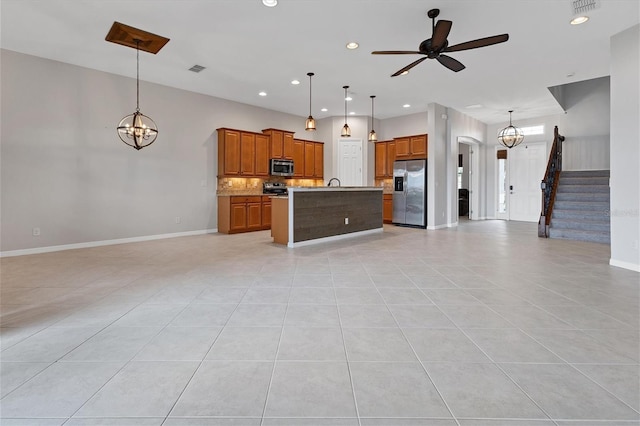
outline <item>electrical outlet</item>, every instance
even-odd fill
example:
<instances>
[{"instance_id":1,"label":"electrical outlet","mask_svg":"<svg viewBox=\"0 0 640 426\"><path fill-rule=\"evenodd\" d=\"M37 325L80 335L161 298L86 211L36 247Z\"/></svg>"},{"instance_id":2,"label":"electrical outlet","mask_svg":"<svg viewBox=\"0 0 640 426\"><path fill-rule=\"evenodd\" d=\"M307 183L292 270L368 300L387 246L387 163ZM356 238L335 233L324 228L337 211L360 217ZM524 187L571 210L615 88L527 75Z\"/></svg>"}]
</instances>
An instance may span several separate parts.
<instances>
[{"instance_id":1,"label":"electrical outlet","mask_svg":"<svg viewBox=\"0 0 640 426\"><path fill-rule=\"evenodd\" d=\"M233 183L230 179L228 182L228 186L231 187L233 186Z\"/></svg>"},{"instance_id":2,"label":"electrical outlet","mask_svg":"<svg viewBox=\"0 0 640 426\"><path fill-rule=\"evenodd\" d=\"M180 224L181 222L181 218L180 216L176 216L175 218L175 222L176 224Z\"/></svg>"},{"instance_id":3,"label":"electrical outlet","mask_svg":"<svg viewBox=\"0 0 640 426\"><path fill-rule=\"evenodd\" d=\"M34 227L32 230L32 235L35 236L40 236L41 232L39 227Z\"/></svg>"},{"instance_id":4,"label":"electrical outlet","mask_svg":"<svg viewBox=\"0 0 640 426\"><path fill-rule=\"evenodd\" d=\"M344 224L347 225L349 224L349 218L345 218L344 220Z\"/></svg>"}]
</instances>

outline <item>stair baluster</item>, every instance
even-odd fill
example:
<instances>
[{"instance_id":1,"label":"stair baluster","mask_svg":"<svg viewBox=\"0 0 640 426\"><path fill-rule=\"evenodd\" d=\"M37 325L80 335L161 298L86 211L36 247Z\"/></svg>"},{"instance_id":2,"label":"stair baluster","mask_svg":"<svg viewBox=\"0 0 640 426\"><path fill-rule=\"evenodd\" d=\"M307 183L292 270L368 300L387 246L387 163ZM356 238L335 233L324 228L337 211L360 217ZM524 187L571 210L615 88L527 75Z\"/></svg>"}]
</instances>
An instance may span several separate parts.
<instances>
[{"instance_id":1,"label":"stair baluster","mask_svg":"<svg viewBox=\"0 0 640 426\"><path fill-rule=\"evenodd\" d=\"M562 170L562 143L565 138L559 134L558 126L554 126L554 138L545 174L541 182L542 200L541 214L538 224L538 237L549 238L549 227L553 209L560 173Z\"/></svg>"}]
</instances>

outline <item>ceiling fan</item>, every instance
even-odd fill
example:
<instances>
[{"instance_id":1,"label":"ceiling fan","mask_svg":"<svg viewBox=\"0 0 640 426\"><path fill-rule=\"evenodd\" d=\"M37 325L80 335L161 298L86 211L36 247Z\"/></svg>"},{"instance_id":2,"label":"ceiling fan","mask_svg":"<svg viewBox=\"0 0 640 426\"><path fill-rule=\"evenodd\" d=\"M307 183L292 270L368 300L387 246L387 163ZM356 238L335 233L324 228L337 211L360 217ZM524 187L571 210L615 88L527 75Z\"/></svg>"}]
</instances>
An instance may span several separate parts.
<instances>
[{"instance_id":1,"label":"ceiling fan","mask_svg":"<svg viewBox=\"0 0 640 426\"><path fill-rule=\"evenodd\" d=\"M452 57L442 54L444 52L454 52L478 48L500 43L505 42L509 39L509 34L504 34L482 38L458 44L449 47L447 38L451 29L452 22L447 20L439 20L436 25L435 19L440 13L440 9L432 9L428 11L427 16L432 19L432 34L431 38L421 42L417 51L373 51L372 54L418 54L426 56L415 61L394 73L391 77L398 76L404 74L417 65L427 59L435 59L449 69L455 72L459 72L465 68L463 64Z\"/></svg>"}]
</instances>

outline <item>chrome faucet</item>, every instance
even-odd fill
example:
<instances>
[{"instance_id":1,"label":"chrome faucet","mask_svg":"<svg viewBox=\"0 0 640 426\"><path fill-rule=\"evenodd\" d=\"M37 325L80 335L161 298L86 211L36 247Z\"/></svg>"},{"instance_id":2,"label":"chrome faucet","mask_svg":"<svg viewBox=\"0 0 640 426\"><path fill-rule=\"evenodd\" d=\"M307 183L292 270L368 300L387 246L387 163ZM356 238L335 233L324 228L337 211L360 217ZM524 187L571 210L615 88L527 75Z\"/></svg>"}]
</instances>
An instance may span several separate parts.
<instances>
[{"instance_id":1,"label":"chrome faucet","mask_svg":"<svg viewBox=\"0 0 640 426\"><path fill-rule=\"evenodd\" d=\"M339 179L337 178L331 178L328 183L327 186L331 186L331 184L334 180L338 182L338 187L341 186L341 183Z\"/></svg>"}]
</instances>

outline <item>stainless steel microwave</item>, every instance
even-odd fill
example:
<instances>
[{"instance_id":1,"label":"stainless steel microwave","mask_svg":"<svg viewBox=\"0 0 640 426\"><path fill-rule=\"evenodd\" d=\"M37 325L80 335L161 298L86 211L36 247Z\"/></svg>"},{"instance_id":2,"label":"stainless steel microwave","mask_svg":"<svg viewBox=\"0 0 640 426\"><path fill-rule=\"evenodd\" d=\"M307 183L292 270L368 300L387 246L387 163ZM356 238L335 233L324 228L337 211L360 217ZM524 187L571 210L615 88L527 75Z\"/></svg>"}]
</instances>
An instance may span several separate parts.
<instances>
[{"instance_id":1,"label":"stainless steel microwave","mask_svg":"<svg viewBox=\"0 0 640 426\"><path fill-rule=\"evenodd\" d=\"M294 175L294 164L293 160L285 159L270 159L270 174L274 176L281 176L290 177Z\"/></svg>"}]
</instances>

